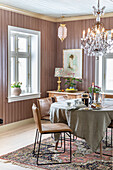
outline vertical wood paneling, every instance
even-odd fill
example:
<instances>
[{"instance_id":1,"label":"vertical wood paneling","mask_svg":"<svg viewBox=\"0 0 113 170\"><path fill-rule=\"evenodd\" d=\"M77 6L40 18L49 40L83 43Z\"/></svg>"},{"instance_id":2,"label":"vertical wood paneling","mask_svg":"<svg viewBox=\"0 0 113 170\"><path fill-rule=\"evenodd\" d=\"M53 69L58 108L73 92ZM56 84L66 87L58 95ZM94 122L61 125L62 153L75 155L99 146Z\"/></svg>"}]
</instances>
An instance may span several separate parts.
<instances>
[{"instance_id":1,"label":"vertical wood paneling","mask_svg":"<svg viewBox=\"0 0 113 170\"><path fill-rule=\"evenodd\" d=\"M0 45L1 43L0 50L0 118L4 118L4 124L5 124L21 120L32 117L32 112L31 107L34 101L36 104L36 99L31 100L27 100L16 102L8 103L7 96L8 98L8 93L7 89L8 85L8 70L7 72L8 66L8 45L7 47L8 41L8 25L16 26L34 30L41 31L41 93L41 97L45 97L46 95L46 91L49 90L53 90L56 86L56 82L54 76L54 70L56 63L56 23L54 23L47 21L42 20L27 16L7 11L3 10L0 10L0 26L1 24L0 31Z\"/></svg>"},{"instance_id":2,"label":"vertical wood paneling","mask_svg":"<svg viewBox=\"0 0 113 170\"><path fill-rule=\"evenodd\" d=\"M3 60L2 55L2 46L0 45L0 69L1 69L0 72L0 117L3 117L3 75L2 77L3 71L2 72L3 68L2 60L3 62L2 58ZM2 41L2 28L0 25L0 43L1 45ZM1 13L2 13L0 9L0 24L1 26L2 24L2 17L1 19L2 14Z\"/></svg>"},{"instance_id":3,"label":"vertical wood paneling","mask_svg":"<svg viewBox=\"0 0 113 170\"><path fill-rule=\"evenodd\" d=\"M75 49L80 48L81 44L80 41L80 37L81 39L83 29L87 30L88 27L91 27L95 20L86 20L66 22L66 24L68 31L68 35L66 39L65 39L63 43L60 40L57 35L58 28L60 23L54 23L31 17L11 12L10 11L0 10L0 26L1 24L0 31L0 75L0 117L4 119L4 124L5 124L32 117L32 113L31 108L33 102L36 103L36 99L29 100L10 103L8 103L7 96L8 92L7 91L8 70L7 72L8 66L8 46L7 48L8 40L8 25L16 26L34 30L41 31L41 97L45 97L46 95L46 91L49 90L53 90L57 88L57 78L54 78L54 73L55 67L62 67L63 65L63 49ZM91 83L91 82L95 80L95 61L94 57L92 58L86 56L88 55L84 55L83 68L83 80L82 84L78 83L78 86L79 90L87 90L87 88ZM106 18L102 19L107 29L112 29L113 27L113 19L112 17L110 18Z\"/></svg>"}]
</instances>

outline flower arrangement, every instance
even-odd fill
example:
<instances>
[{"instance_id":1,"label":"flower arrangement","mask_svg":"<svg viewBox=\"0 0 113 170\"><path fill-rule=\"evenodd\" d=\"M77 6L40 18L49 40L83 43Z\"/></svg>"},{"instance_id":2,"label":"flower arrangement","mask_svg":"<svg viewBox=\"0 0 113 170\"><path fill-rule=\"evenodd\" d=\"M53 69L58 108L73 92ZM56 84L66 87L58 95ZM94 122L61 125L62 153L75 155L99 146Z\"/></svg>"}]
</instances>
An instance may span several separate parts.
<instances>
[{"instance_id":1,"label":"flower arrangement","mask_svg":"<svg viewBox=\"0 0 113 170\"><path fill-rule=\"evenodd\" d=\"M22 82L16 82L12 84L11 83L11 88L21 88Z\"/></svg>"},{"instance_id":2,"label":"flower arrangement","mask_svg":"<svg viewBox=\"0 0 113 170\"><path fill-rule=\"evenodd\" d=\"M88 87L89 93L93 93L91 92L95 93L99 93L101 90L102 89L98 86L95 86L94 84L94 87L90 86L92 87Z\"/></svg>"},{"instance_id":3,"label":"flower arrangement","mask_svg":"<svg viewBox=\"0 0 113 170\"><path fill-rule=\"evenodd\" d=\"M82 82L82 80L81 79L71 78L65 78L66 80L65 84L63 84L68 86L68 88L73 87L74 88L76 84L75 81Z\"/></svg>"}]
</instances>

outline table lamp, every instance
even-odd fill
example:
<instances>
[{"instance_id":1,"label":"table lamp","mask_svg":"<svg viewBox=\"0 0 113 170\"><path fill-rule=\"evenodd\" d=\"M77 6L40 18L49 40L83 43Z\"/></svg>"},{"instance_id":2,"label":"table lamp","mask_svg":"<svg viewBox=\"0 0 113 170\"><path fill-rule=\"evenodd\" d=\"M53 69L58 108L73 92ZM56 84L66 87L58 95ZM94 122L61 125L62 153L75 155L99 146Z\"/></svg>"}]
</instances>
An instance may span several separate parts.
<instances>
[{"instance_id":1,"label":"table lamp","mask_svg":"<svg viewBox=\"0 0 113 170\"><path fill-rule=\"evenodd\" d=\"M64 69L62 68L55 68L55 75L53 76L58 77L58 82L57 80L58 86L57 92L58 91L60 90L60 84L61 82L60 77L63 77L64 73Z\"/></svg>"}]
</instances>

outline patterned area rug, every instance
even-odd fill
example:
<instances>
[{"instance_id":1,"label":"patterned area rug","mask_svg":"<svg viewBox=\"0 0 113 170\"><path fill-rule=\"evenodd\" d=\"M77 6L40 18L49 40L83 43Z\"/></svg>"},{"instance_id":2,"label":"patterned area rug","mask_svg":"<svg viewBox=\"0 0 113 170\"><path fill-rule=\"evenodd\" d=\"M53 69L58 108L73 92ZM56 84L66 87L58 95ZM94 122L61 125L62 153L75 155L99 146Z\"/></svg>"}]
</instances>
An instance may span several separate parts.
<instances>
[{"instance_id":1,"label":"patterned area rug","mask_svg":"<svg viewBox=\"0 0 113 170\"><path fill-rule=\"evenodd\" d=\"M32 150L33 152L33 144L17 150L13 152L7 154L0 157L0 159L7 160L9 161L7 162L11 162L14 164L31 169L39 169L56 170L60 169L61 170L72 170L70 169L77 170L112 170L113 168L113 157L110 156L103 156L103 157L102 161L99 154L93 153L85 141L85 140L79 138L74 142L72 142L72 162L71 164L43 165L37 166L36 163L36 157L33 157ZM50 153L51 154L44 155L40 155L39 162L39 163L54 162L61 162L68 161L69 159L69 141L66 141L66 151L63 155L59 154L54 155ZM41 146L41 152L43 152L44 153L50 151L48 152L54 151L54 142L52 138L48 138L42 141L42 143L44 143ZM113 147L112 149L108 147L107 149L105 146L105 142L103 139L103 152L109 154L110 154L113 156ZM52 146L51 149L49 146L43 145L44 144L48 144ZM58 148L58 151L63 151L63 148ZM59 145L60 147L60 142Z\"/></svg>"}]
</instances>

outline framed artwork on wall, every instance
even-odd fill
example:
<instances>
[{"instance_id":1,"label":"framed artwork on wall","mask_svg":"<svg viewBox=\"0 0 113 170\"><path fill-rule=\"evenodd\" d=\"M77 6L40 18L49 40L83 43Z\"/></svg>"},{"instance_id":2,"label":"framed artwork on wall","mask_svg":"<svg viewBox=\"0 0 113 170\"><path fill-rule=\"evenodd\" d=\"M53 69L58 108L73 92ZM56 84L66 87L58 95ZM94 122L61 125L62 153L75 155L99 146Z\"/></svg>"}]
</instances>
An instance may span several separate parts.
<instances>
[{"instance_id":1,"label":"framed artwork on wall","mask_svg":"<svg viewBox=\"0 0 113 170\"><path fill-rule=\"evenodd\" d=\"M64 50L63 51L63 67L65 72L69 73L73 73L74 77L77 78L82 79L82 71L83 67L82 69L83 52L84 54L83 49L66 49Z\"/></svg>"}]
</instances>

